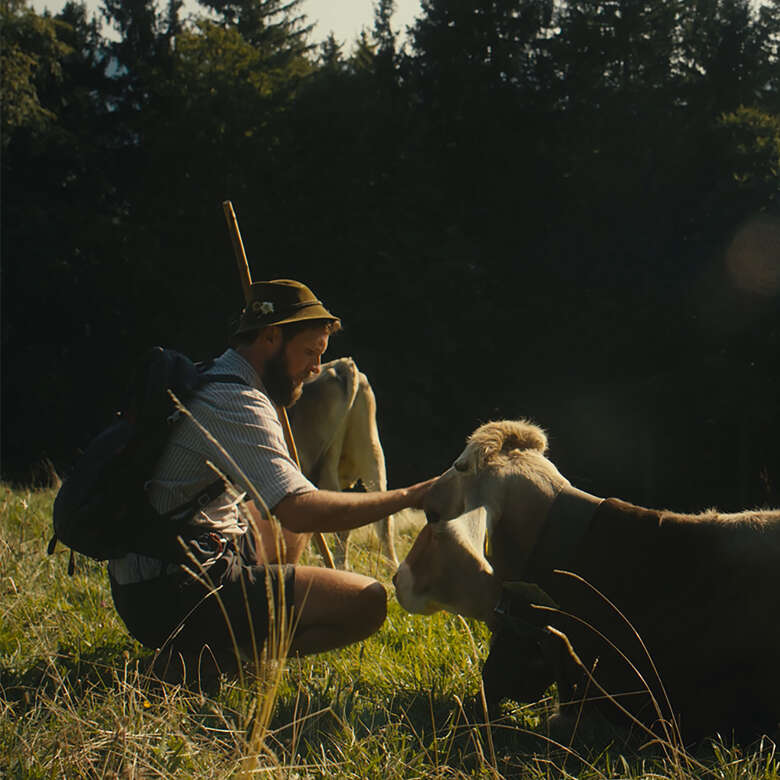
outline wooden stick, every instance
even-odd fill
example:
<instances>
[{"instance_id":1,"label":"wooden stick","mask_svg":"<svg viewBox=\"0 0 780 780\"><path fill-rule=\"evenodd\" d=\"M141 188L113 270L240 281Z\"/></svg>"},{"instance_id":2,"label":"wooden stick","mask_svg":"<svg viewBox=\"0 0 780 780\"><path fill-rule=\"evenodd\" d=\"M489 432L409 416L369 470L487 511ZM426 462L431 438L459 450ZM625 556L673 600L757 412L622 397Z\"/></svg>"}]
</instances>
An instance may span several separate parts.
<instances>
[{"instance_id":1,"label":"wooden stick","mask_svg":"<svg viewBox=\"0 0 780 780\"><path fill-rule=\"evenodd\" d=\"M251 303L251 287L252 281L251 274L233 206L231 200L223 201L223 209L235 254L246 305ZM275 406L283 431L288 450L300 471L300 463L286 409L282 406ZM323 534L319 532L313 532L313 538L328 567L332 569L336 568L333 558Z\"/></svg>"},{"instance_id":2,"label":"wooden stick","mask_svg":"<svg viewBox=\"0 0 780 780\"><path fill-rule=\"evenodd\" d=\"M231 200L223 201L223 209L227 223L228 229L232 242L237 263L239 275L244 295L245 302L248 307L251 300L251 285L252 283L251 274L239 229L237 220Z\"/></svg>"},{"instance_id":3,"label":"wooden stick","mask_svg":"<svg viewBox=\"0 0 780 780\"><path fill-rule=\"evenodd\" d=\"M286 408L276 406L277 410L290 455L296 463L300 471L301 470L300 463L289 420L287 413ZM328 567L332 569L336 568L334 560L322 532L313 532L313 538Z\"/></svg>"}]
</instances>

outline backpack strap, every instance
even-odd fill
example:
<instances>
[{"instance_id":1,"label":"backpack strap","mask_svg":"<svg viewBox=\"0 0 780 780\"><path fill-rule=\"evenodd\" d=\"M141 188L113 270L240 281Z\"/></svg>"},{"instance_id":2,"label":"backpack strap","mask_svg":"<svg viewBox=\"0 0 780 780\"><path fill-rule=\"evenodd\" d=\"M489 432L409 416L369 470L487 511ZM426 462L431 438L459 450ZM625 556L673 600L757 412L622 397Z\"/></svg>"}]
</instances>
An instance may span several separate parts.
<instances>
[{"instance_id":1,"label":"backpack strap","mask_svg":"<svg viewBox=\"0 0 780 780\"><path fill-rule=\"evenodd\" d=\"M188 523L198 511L212 502L226 490L227 485L224 479L219 477L196 494L192 499L158 516L164 527L168 527L167 534L174 539L179 536L191 536L185 533L189 524L192 532L198 530L198 525ZM225 374L209 374L201 373L200 378L201 385L198 389L211 382L228 383L236 383L249 386L246 380L237 375ZM213 361L198 365L198 370L201 372L207 369ZM172 415L173 419L177 419L179 415L178 411ZM160 530L160 526L155 524L157 534ZM143 487L148 488L148 482Z\"/></svg>"},{"instance_id":2,"label":"backpack strap","mask_svg":"<svg viewBox=\"0 0 780 780\"><path fill-rule=\"evenodd\" d=\"M250 387L252 386L244 379L237 375L223 374L201 374L199 380L198 386L193 390L192 395L194 395L206 385L213 382L224 383L235 383ZM175 423L181 418L182 412L177 407L167 418L168 423Z\"/></svg>"},{"instance_id":3,"label":"backpack strap","mask_svg":"<svg viewBox=\"0 0 780 780\"><path fill-rule=\"evenodd\" d=\"M251 386L247 381L238 375L222 374L202 374L202 380L204 384L212 382L231 383L235 383L242 384L246 386Z\"/></svg>"},{"instance_id":4,"label":"backpack strap","mask_svg":"<svg viewBox=\"0 0 780 780\"><path fill-rule=\"evenodd\" d=\"M186 502L160 515L159 522L155 523L154 534L158 541L162 530L164 539L170 540L175 544L178 537L185 539L194 538L204 531L203 527L197 523L191 522L197 513L225 492L228 484L222 477L218 477ZM201 387L211 382L228 383L234 383L250 386L243 378L237 375L225 374L201 374ZM207 363L203 368L199 367L201 371L208 367Z\"/></svg>"},{"instance_id":5,"label":"backpack strap","mask_svg":"<svg viewBox=\"0 0 780 780\"><path fill-rule=\"evenodd\" d=\"M190 519L195 513L209 504L222 494L226 488L226 482L220 477L203 489L191 499L185 503L161 515L161 519L167 522L180 525Z\"/></svg>"},{"instance_id":6,"label":"backpack strap","mask_svg":"<svg viewBox=\"0 0 780 780\"><path fill-rule=\"evenodd\" d=\"M194 519L197 513L225 492L226 484L221 477L199 491L193 498L163 514L158 514L146 499L137 507L136 522L136 532L130 549L135 553L172 562L180 562L182 557L180 538L185 541L195 538L206 531L202 523Z\"/></svg>"}]
</instances>

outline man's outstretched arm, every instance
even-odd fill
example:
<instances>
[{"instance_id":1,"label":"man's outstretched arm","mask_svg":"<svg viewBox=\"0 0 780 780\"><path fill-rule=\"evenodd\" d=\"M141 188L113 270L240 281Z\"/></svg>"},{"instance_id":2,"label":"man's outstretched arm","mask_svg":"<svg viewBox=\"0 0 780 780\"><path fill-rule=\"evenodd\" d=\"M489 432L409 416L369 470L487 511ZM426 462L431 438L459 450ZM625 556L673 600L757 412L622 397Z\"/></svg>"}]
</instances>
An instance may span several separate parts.
<instances>
[{"instance_id":1,"label":"man's outstretched arm","mask_svg":"<svg viewBox=\"0 0 780 780\"><path fill-rule=\"evenodd\" d=\"M285 497L274 509L274 513L284 528L295 533L310 533L314 531L329 532L352 529L366 525L406 508L421 508L424 497L438 477L408 487L379 492L353 493L319 490Z\"/></svg>"}]
</instances>

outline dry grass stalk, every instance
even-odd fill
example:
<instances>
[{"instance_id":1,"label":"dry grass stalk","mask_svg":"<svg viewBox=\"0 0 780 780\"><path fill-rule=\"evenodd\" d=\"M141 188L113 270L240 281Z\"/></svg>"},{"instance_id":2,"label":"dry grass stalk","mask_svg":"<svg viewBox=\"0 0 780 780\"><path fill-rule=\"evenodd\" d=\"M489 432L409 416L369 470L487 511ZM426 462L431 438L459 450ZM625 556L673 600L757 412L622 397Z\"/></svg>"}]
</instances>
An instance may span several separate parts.
<instances>
[{"instance_id":1,"label":"dry grass stalk","mask_svg":"<svg viewBox=\"0 0 780 780\"><path fill-rule=\"evenodd\" d=\"M647 745L656 744L661 747L675 771L675 776L679 778L697 777L696 772L707 772L706 767L696 760L686 751L666 690L653 660L644 642L638 632L628 619L611 600L580 576L571 572L556 570L556 573L571 577L589 588L611 608L630 629L639 642L661 689L669 714L666 718L650 685L636 666L627 655L596 627L580 617L549 606L533 605L537 609L562 615L584 626L594 633L616 652L638 678L644 691L648 693L664 734L664 739L660 738L643 722L619 702L617 697L606 690L598 681L593 673L579 657L566 634L552 626L548 625L547 629L564 642L568 654L585 675L588 681L632 723L651 738ZM594 701L594 697L589 697L587 701ZM584 696L581 705L585 703Z\"/></svg>"},{"instance_id":2,"label":"dry grass stalk","mask_svg":"<svg viewBox=\"0 0 780 780\"><path fill-rule=\"evenodd\" d=\"M265 578L269 615L269 634L261 650L254 634L254 625L243 578L241 584L250 631L255 677L255 699L247 717L251 724L246 742L246 753L242 758L238 778L250 777L259 767L259 760L266 748L266 740L295 627L287 624L288 611L283 587L279 588L277 609L270 578ZM283 560L286 551L280 523L270 511L259 492L233 458L208 430L198 422L173 393L169 391L177 409L188 417L202 434L216 447L250 491L255 502L272 529L277 562ZM231 635L237 667L241 669L242 655L226 612L218 593L201 567L201 575L209 589L209 596L213 593L218 600ZM245 513L246 518L258 542L257 546L264 566L270 565L264 546L260 541L260 532L252 513ZM215 466L209 461L210 466L219 473Z\"/></svg>"}]
</instances>

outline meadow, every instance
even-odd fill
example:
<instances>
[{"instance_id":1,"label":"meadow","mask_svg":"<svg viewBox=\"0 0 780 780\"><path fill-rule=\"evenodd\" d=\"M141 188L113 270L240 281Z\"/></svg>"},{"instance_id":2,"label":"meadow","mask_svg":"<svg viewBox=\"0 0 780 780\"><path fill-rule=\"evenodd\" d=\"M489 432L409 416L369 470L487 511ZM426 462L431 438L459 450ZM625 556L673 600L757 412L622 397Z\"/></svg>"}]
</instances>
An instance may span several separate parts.
<instances>
[{"instance_id":1,"label":"meadow","mask_svg":"<svg viewBox=\"0 0 780 780\"><path fill-rule=\"evenodd\" d=\"M388 619L381 630L365 642L320 656L262 664L204 687L192 673L185 681L163 682L148 673L152 654L130 638L113 609L104 565L77 555L75 576L67 576L68 551L60 545L53 556L46 555L54 491L0 487L0 776L11 778L119 777L124 778L399 778L700 778L779 780L780 760L768 738L744 749L714 738L691 755L662 745L640 750L555 744L546 733L546 716L555 703L554 687L535 704L506 703L500 718L487 725L480 692L480 665L487 651L488 633L483 626L443 613L425 618L404 613L392 594L392 569L383 559L370 529L353 536L352 563L354 569L377 576L389 589ZM416 512L401 515L396 543L401 556L408 548L422 519Z\"/></svg>"}]
</instances>

